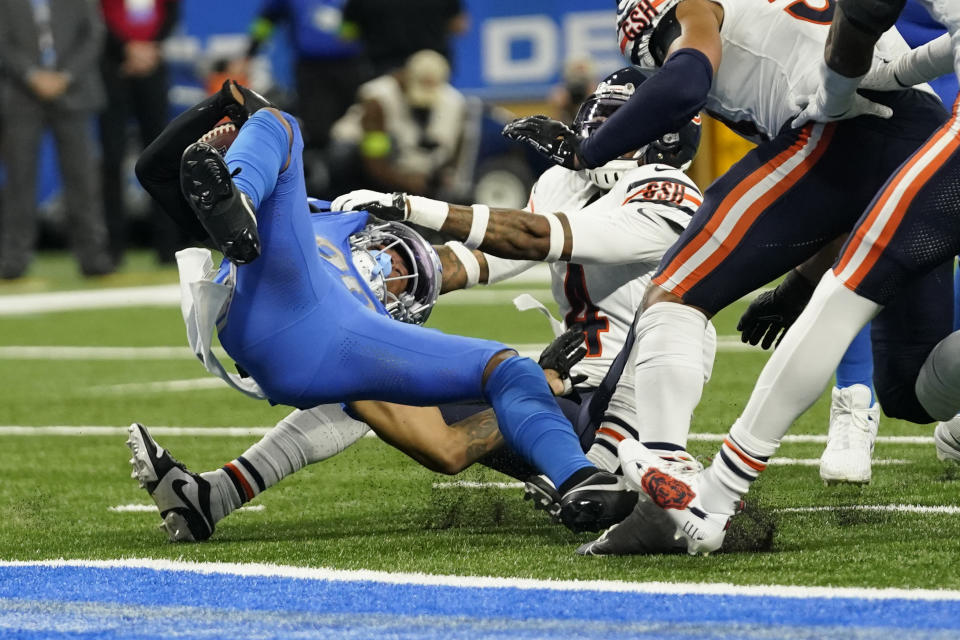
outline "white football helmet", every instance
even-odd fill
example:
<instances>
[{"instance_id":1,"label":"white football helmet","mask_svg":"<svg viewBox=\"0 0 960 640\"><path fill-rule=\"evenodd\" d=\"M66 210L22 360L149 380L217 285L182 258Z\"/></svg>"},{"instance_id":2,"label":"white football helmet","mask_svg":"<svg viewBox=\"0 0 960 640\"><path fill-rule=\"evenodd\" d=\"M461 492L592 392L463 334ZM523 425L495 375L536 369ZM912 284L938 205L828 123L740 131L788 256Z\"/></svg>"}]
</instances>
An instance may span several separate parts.
<instances>
[{"instance_id":1,"label":"white football helmet","mask_svg":"<svg viewBox=\"0 0 960 640\"><path fill-rule=\"evenodd\" d=\"M436 252L427 240L407 225L397 222L379 222L367 226L349 238L354 265L368 285L394 319L413 324L423 324L429 316L438 298L441 286L441 265ZM409 274L393 276L393 258L389 250L395 251L406 264ZM404 281L404 289L398 294L389 291L388 283Z\"/></svg>"},{"instance_id":2,"label":"white football helmet","mask_svg":"<svg viewBox=\"0 0 960 640\"><path fill-rule=\"evenodd\" d=\"M617 36L621 52L628 61L644 70L651 71L662 65L669 45L681 31L675 17L676 7L682 0L619 0L617 7Z\"/></svg>"}]
</instances>

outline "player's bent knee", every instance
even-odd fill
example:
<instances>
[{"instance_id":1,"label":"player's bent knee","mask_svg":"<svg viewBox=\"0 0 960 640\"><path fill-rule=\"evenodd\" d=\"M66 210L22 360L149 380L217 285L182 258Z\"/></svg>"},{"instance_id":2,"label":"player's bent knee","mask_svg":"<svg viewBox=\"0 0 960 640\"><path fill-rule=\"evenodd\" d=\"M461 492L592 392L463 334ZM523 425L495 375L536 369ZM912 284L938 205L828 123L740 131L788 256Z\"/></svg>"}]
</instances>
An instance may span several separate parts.
<instances>
[{"instance_id":1,"label":"player's bent knee","mask_svg":"<svg viewBox=\"0 0 960 640\"><path fill-rule=\"evenodd\" d=\"M482 384L485 386L490 376L493 372L500 364L509 359L518 356L518 353L512 349L506 349L493 355L485 367L482 378Z\"/></svg>"},{"instance_id":2,"label":"player's bent knee","mask_svg":"<svg viewBox=\"0 0 960 640\"><path fill-rule=\"evenodd\" d=\"M642 303L643 310L645 310L660 302L670 302L680 304L684 304L680 296L670 292L655 284L650 284L647 288Z\"/></svg>"},{"instance_id":3,"label":"player's bent knee","mask_svg":"<svg viewBox=\"0 0 960 640\"><path fill-rule=\"evenodd\" d=\"M892 418L904 420L917 424L926 424L934 420L918 399L912 385L908 384L895 385L886 387L878 384L875 390L878 401L885 415Z\"/></svg>"},{"instance_id":4,"label":"player's bent knee","mask_svg":"<svg viewBox=\"0 0 960 640\"><path fill-rule=\"evenodd\" d=\"M938 343L927 357L916 379L915 392L919 401L930 416L941 421L949 420L960 411L960 332L955 332Z\"/></svg>"}]
</instances>

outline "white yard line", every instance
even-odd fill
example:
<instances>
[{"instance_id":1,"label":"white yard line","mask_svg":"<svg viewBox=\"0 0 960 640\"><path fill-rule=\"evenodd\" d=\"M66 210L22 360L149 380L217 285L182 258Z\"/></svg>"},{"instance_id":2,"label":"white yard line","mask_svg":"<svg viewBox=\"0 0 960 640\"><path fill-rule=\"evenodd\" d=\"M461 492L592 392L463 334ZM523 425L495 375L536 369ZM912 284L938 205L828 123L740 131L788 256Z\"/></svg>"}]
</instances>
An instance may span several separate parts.
<instances>
[{"instance_id":1,"label":"white yard line","mask_svg":"<svg viewBox=\"0 0 960 640\"><path fill-rule=\"evenodd\" d=\"M108 507L108 511L118 513L130 513L157 512L157 506L153 504L122 504ZM239 507L236 511L247 511L258 512L264 510L264 505L249 505Z\"/></svg>"},{"instance_id":2,"label":"white yard line","mask_svg":"<svg viewBox=\"0 0 960 640\"><path fill-rule=\"evenodd\" d=\"M178 307L180 303L180 286L175 284L43 293L0 295L0 316L12 316L30 314L99 309L141 307ZM552 298L551 290L542 285L549 285L549 280L543 281L533 279L526 281L535 286L521 289L483 288L452 292L443 296L443 305L476 305L509 304L519 293L528 292L547 304Z\"/></svg>"},{"instance_id":3,"label":"white yard line","mask_svg":"<svg viewBox=\"0 0 960 640\"><path fill-rule=\"evenodd\" d=\"M889 505L857 505L800 507L775 509L779 513L802 513L848 511L892 512L899 513L912 513L930 515L955 515L960 514L960 506L930 506L895 504Z\"/></svg>"},{"instance_id":4,"label":"white yard line","mask_svg":"<svg viewBox=\"0 0 960 640\"><path fill-rule=\"evenodd\" d=\"M678 595L730 595L803 599L816 598L852 598L878 600L960 601L960 590L842 587L819 587L784 585L738 585L727 583L693 583L633 582L606 580L549 580L509 577L438 575L419 573L396 573L367 570L341 570L255 563L251 564L195 562L155 559L95 560L57 560L40 561L0 561L0 568L33 566L52 567L85 567L107 569L133 568L172 572L187 572L206 575L212 574L254 577L275 577L336 582L374 582L384 584L478 588L501 588L574 592L590 591L613 593L636 593Z\"/></svg>"},{"instance_id":5,"label":"white yard line","mask_svg":"<svg viewBox=\"0 0 960 640\"><path fill-rule=\"evenodd\" d=\"M175 307L180 305L180 284L160 285L35 293L0 295L0 316L10 316L28 314L111 308L152 307ZM551 301L549 266L545 264L536 266L511 280L510 284L528 286L509 289L499 288L478 288L445 294L442 299L442 305L473 305L506 304L525 289L543 302ZM765 288L744 296L744 300L752 300Z\"/></svg>"}]
</instances>

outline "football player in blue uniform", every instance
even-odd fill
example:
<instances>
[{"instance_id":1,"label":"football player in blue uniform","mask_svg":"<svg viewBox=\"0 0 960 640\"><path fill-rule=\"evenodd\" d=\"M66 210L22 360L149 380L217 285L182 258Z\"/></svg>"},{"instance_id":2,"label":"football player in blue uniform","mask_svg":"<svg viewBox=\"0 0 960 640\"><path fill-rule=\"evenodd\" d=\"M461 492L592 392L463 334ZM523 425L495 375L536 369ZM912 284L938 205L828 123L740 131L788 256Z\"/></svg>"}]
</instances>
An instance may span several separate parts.
<instances>
[{"instance_id":1,"label":"football player in blue uniform","mask_svg":"<svg viewBox=\"0 0 960 640\"><path fill-rule=\"evenodd\" d=\"M318 222L312 221L304 184L299 127L293 117L268 106L257 96L234 84L178 117L146 151L136 170L142 183L174 219L218 248L226 257L216 277L196 281L189 307L207 319L212 308L220 342L246 378L229 377L238 388L301 409L342 402L378 401L419 406L483 398L493 406L504 442L550 478L563 497L562 520L574 530L597 530L622 519L634 505L622 493L605 490L621 483L614 475L597 469L583 454L577 436L557 406L540 366L500 343L450 335L393 320L387 314L397 290L377 297L369 285L371 272L405 275L416 267L397 253L366 245L368 268L361 274L349 239L366 227L367 217L363 212L331 213ZM227 114L244 123L224 156L209 143L195 142ZM167 528L190 526L171 511ZM202 293L213 285L222 287L220 296ZM166 482L174 494L182 486L174 479ZM146 434L141 446L159 450ZM166 483L159 476L154 489ZM171 466L167 475L178 476Z\"/></svg>"}]
</instances>

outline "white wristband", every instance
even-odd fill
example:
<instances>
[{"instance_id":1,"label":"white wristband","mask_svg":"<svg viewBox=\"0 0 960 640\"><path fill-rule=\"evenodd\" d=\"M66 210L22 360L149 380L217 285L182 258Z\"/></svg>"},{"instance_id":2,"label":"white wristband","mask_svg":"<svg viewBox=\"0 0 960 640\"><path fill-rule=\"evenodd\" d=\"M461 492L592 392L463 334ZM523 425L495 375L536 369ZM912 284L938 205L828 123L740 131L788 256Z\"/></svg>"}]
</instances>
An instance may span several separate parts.
<instances>
[{"instance_id":1,"label":"white wristband","mask_svg":"<svg viewBox=\"0 0 960 640\"><path fill-rule=\"evenodd\" d=\"M564 235L563 228L558 218L552 214L546 214L545 217L547 218L550 228L550 245L548 253L544 259L547 262L555 262L560 259L564 244Z\"/></svg>"},{"instance_id":2,"label":"white wristband","mask_svg":"<svg viewBox=\"0 0 960 640\"><path fill-rule=\"evenodd\" d=\"M468 236L464 242L465 246L470 249L478 248L482 243L485 236L489 220L490 210L488 206L480 204L475 204L471 206L473 214L470 231Z\"/></svg>"},{"instance_id":3,"label":"white wristband","mask_svg":"<svg viewBox=\"0 0 960 640\"><path fill-rule=\"evenodd\" d=\"M444 223L449 213L449 204L445 202L435 200L419 196L407 196L408 205L410 210L407 220L415 224L434 230L440 230Z\"/></svg>"},{"instance_id":4,"label":"white wristband","mask_svg":"<svg viewBox=\"0 0 960 640\"><path fill-rule=\"evenodd\" d=\"M449 247L464 267L466 274L466 283L464 288L470 288L478 284L480 273L480 267L479 262L473 252L461 243L457 241L450 241L444 244Z\"/></svg>"}]
</instances>

